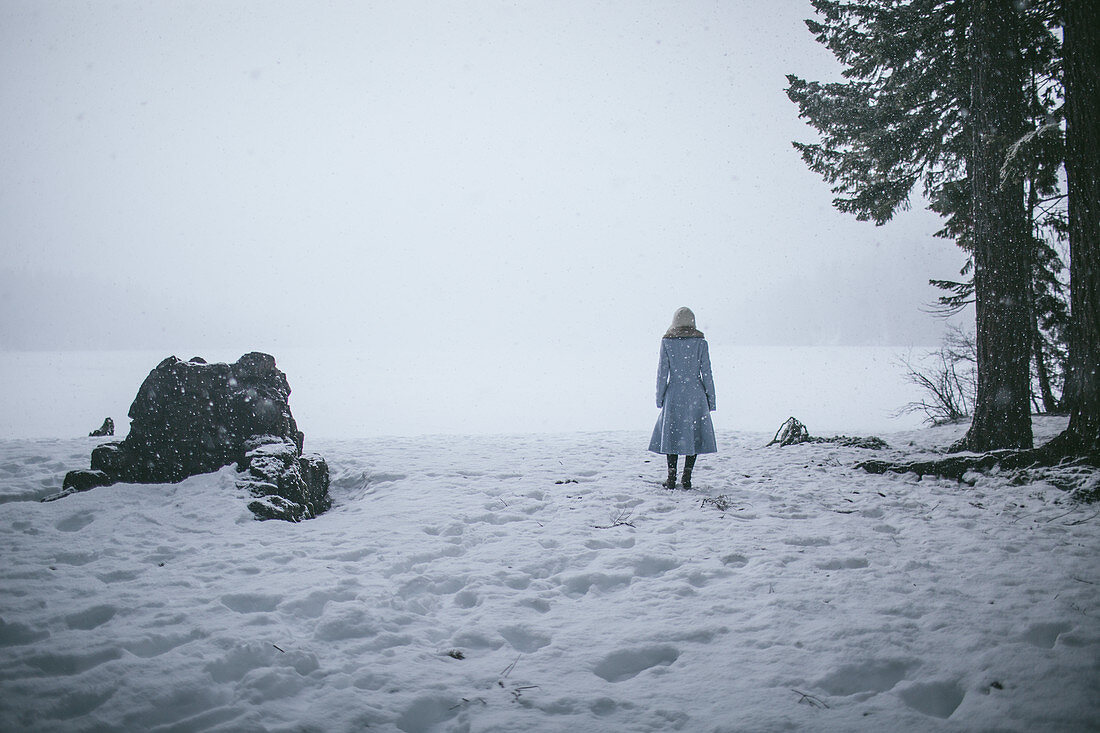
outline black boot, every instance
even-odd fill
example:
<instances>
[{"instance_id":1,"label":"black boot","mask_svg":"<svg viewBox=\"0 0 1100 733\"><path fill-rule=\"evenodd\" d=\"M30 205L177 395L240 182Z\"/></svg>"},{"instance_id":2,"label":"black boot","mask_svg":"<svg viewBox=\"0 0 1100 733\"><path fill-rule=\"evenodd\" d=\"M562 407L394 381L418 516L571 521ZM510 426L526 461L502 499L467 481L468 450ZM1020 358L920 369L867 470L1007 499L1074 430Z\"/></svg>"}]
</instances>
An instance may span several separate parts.
<instances>
[{"instance_id":1,"label":"black boot","mask_svg":"<svg viewBox=\"0 0 1100 733\"><path fill-rule=\"evenodd\" d=\"M685 457L684 469L682 477L682 485L685 490L689 490L692 488L691 477L692 472L697 456L695 455L690 455Z\"/></svg>"},{"instance_id":2,"label":"black boot","mask_svg":"<svg viewBox=\"0 0 1100 733\"><path fill-rule=\"evenodd\" d=\"M674 454L669 454L667 457L668 476L667 481L663 484L666 489L674 489L676 485L677 471L677 463L678 457Z\"/></svg>"}]
</instances>

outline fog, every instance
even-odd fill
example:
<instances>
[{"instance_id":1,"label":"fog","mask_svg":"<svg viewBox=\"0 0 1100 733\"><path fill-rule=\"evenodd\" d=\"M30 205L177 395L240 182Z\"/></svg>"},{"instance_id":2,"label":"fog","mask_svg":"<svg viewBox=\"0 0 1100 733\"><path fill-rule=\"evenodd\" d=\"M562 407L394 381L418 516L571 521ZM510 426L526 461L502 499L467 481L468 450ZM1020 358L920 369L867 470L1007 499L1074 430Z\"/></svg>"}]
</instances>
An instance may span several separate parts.
<instances>
[{"instance_id":1,"label":"fog","mask_svg":"<svg viewBox=\"0 0 1100 733\"><path fill-rule=\"evenodd\" d=\"M427 352L484 338L486 349L656 342L676 307L690 304L712 343L929 345L943 326L920 309L937 295L926 280L956 276L963 257L952 244L930 236L940 224L920 203L882 228L834 212L826 184L805 169L789 141L814 139L783 92L786 72L820 79L837 75L837 66L801 23L812 11L805 2L401 2L10 2L0 5L0 164L5 172L0 201L2 349L266 349L347 346Z\"/></svg>"}]
</instances>

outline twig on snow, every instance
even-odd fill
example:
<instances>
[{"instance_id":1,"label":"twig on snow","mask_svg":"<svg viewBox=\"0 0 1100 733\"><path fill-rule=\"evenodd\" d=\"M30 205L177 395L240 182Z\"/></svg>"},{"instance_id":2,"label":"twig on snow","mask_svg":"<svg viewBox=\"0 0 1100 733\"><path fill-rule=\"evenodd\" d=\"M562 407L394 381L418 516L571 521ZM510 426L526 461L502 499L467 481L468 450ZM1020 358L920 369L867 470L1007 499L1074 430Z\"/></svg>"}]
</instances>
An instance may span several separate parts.
<instances>
[{"instance_id":1,"label":"twig on snow","mask_svg":"<svg viewBox=\"0 0 1100 733\"><path fill-rule=\"evenodd\" d=\"M632 514L632 509L621 509L618 514L612 513L611 518L612 523L609 525L594 525L594 528L601 529L608 529L621 526L628 526L633 528L636 526L629 521Z\"/></svg>"},{"instance_id":2,"label":"twig on snow","mask_svg":"<svg viewBox=\"0 0 1100 733\"><path fill-rule=\"evenodd\" d=\"M535 689L542 689L537 685L527 685L525 686L519 686L512 688L511 693L514 702L518 703L520 700L524 691Z\"/></svg>"},{"instance_id":3,"label":"twig on snow","mask_svg":"<svg viewBox=\"0 0 1100 733\"><path fill-rule=\"evenodd\" d=\"M1073 513L1077 509L1071 509L1071 510L1046 520L1047 524L1061 518L1065 517Z\"/></svg>"},{"instance_id":4,"label":"twig on snow","mask_svg":"<svg viewBox=\"0 0 1100 733\"><path fill-rule=\"evenodd\" d=\"M487 705L488 704L484 698L479 697L472 700L465 698L461 698L461 702L449 708L449 711L465 707L475 702L480 703L483 705Z\"/></svg>"},{"instance_id":5,"label":"twig on snow","mask_svg":"<svg viewBox=\"0 0 1100 733\"><path fill-rule=\"evenodd\" d=\"M813 707L822 707L827 709L830 707L826 702L815 696L792 688L792 691L801 696L797 703L802 704L807 704Z\"/></svg>"},{"instance_id":6,"label":"twig on snow","mask_svg":"<svg viewBox=\"0 0 1100 733\"><path fill-rule=\"evenodd\" d=\"M503 678L507 678L514 669L518 663L522 655L520 655L509 665L499 674Z\"/></svg>"}]
</instances>

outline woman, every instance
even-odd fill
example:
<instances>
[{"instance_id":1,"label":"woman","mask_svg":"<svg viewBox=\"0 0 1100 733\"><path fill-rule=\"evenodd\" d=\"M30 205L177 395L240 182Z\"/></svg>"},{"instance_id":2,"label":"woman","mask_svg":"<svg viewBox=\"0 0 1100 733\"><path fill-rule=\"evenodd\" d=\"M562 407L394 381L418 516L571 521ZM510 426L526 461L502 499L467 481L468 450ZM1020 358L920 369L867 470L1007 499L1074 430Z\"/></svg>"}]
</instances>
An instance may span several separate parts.
<instances>
[{"instance_id":1,"label":"woman","mask_svg":"<svg viewBox=\"0 0 1100 733\"><path fill-rule=\"evenodd\" d=\"M716 453L716 441L709 412L716 409L715 392L711 370L708 345L702 333L696 329L694 313L684 306L676 311L672 324L662 339L657 378L656 405L662 410L652 435L649 451L667 455L668 478L665 486L670 489L675 488L678 455L685 455L684 469L681 482L684 489L691 489L691 475L698 453Z\"/></svg>"}]
</instances>

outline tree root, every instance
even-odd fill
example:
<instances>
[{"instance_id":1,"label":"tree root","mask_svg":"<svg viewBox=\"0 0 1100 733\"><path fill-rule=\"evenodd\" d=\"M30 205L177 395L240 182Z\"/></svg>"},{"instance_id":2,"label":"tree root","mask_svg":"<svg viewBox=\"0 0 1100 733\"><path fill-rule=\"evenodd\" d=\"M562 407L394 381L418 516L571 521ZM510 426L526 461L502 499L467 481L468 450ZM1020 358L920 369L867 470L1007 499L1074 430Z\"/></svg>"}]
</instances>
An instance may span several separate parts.
<instances>
[{"instance_id":1,"label":"tree root","mask_svg":"<svg viewBox=\"0 0 1100 733\"><path fill-rule=\"evenodd\" d=\"M1022 450L1004 450L975 455L949 456L939 460L911 462L896 462L873 460L857 463L856 467L873 474L898 473L914 473L919 476L932 475L964 482L966 474L973 472L987 472L995 468L1012 471L1017 470L1052 468L1067 469L1100 468L1100 453L1086 450L1064 432L1044 445L1034 449ZM1058 486L1071 492L1075 500L1090 503L1100 500L1100 492L1095 484L1095 470L1079 471L1065 480L1052 481Z\"/></svg>"}]
</instances>

